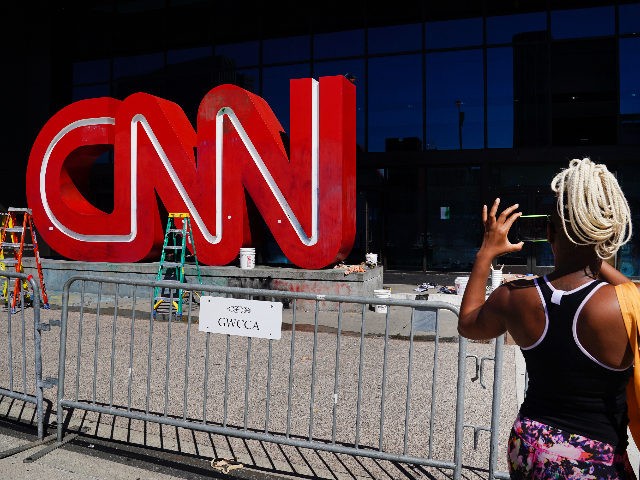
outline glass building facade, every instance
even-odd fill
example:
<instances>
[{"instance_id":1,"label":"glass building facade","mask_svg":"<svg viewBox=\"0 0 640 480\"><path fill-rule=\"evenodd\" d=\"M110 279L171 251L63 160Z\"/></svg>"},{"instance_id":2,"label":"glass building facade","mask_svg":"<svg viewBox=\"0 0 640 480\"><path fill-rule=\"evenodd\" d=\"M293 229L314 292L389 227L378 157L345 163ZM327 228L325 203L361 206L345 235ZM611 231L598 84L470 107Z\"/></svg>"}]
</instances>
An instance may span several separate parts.
<instances>
[{"instance_id":1,"label":"glass building facade","mask_svg":"<svg viewBox=\"0 0 640 480\"><path fill-rule=\"evenodd\" d=\"M71 101L100 96L123 98L140 90L177 102L194 123L200 100L214 86L232 82L265 98L285 129L289 130L289 79L344 74L356 84L358 164L357 183L357 236L348 263L360 263L367 252L377 253L385 268L430 271L469 271L481 240L480 207L499 195L503 202L519 202L525 215L545 212L552 200L548 182L572 158L590 157L614 170L629 200L635 222L640 226L640 52L640 2L557 1L535 2L478 1L472 2L393 2L382 8L369 3L329 4L276 11L265 5L252 12L248 5L183 0L143 1L88 1L72 12L50 7L51 23L39 34L50 44L23 46L13 61L45 74L17 88L45 102L46 107L35 107L29 122L33 138L48 116ZM540 273L551 266L552 258L547 242L529 243L522 252L502 258L512 271ZM113 177L108 158L95 167L95 183L89 190L96 205L106 210L113 206L109 180ZM627 275L640 276L640 240L637 235L618 253L617 266ZM287 264L263 224L266 244L258 253L264 263Z\"/></svg>"}]
</instances>

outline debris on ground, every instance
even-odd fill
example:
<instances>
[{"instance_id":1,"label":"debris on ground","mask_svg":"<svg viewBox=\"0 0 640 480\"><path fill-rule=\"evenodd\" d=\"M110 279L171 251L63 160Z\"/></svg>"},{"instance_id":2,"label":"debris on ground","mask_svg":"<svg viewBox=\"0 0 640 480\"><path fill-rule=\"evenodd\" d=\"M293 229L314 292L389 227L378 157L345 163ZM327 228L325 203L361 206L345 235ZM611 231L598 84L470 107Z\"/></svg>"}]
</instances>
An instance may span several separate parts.
<instances>
[{"instance_id":1,"label":"debris on ground","mask_svg":"<svg viewBox=\"0 0 640 480\"><path fill-rule=\"evenodd\" d=\"M224 474L228 474L230 471L238 469L243 468L243 464L232 459L219 458L211 460L211 465L214 469L223 473Z\"/></svg>"},{"instance_id":2,"label":"debris on ground","mask_svg":"<svg viewBox=\"0 0 640 480\"><path fill-rule=\"evenodd\" d=\"M419 292L424 292L428 290L428 289L432 289L436 288L436 285L427 282L419 285L414 289L414 291Z\"/></svg>"},{"instance_id":3,"label":"debris on ground","mask_svg":"<svg viewBox=\"0 0 640 480\"><path fill-rule=\"evenodd\" d=\"M363 273L367 271L365 267L365 263L363 263L355 265L348 265L341 263L334 267L334 269L341 269L345 270L344 273L345 276L350 274L351 273Z\"/></svg>"}]
</instances>

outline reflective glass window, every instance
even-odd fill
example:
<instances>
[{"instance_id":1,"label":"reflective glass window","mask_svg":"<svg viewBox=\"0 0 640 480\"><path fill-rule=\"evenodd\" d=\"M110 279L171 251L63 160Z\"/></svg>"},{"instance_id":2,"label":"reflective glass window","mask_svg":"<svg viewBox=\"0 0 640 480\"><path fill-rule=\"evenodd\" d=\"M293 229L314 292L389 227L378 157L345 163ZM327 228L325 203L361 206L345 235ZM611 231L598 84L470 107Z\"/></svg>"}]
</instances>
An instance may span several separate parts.
<instances>
[{"instance_id":1,"label":"reflective glass window","mask_svg":"<svg viewBox=\"0 0 640 480\"><path fill-rule=\"evenodd\" d=\"M513 49L509 47L503 48L491 48L487 50L487 114L488 148L513 148L513 123L514 115L513 92Z\"/></svg>"},{"instance_id":2,"label":"reflective glass window","mask_svg":"<svg viewBox=\"0 0 640 480\"><path fill-rule=\"evenodd\" d=\"M363 55L365 42L364 30L363 29L353 30L320 34L314 35L314 58L320 59L325 58L330 58Z\"/></svg>"},{"instance_id":3,"label":"reflective glass window","mask_svg":"<svg viewBox=\"0 0 640 480\"><path fill-rule=\"evenodd\" d=\"M165 82L167 97L180 105L195 126L197 110L204 95L216 85L212 75L212 47L202 47L190 49L171 50L167 51L167 66L165 70Z\"/></svg>"},{"instance_id":4,"label":"reflective glass window","mask_svg":"<svg viewBox=\"0 0 640 480\"><path fill-rule=\"evenodd\" d=\"M422 107L423 103L422 86L422 61L420 55L404 55L388 57L374 58L369 60L368 82L368 150L374 152L394 150L420 150L422 145Z\"/></svg>"},{"instance_id":5,"label":"reflective glass window","mask_svg":"<svg viewBox=\"0 0 640 480\"><path fill-rule=\"evenodd\" d=\"M640 3L619 5L619 30L621 34L640 34Z\"/></svg>"},{"instance_id":6,"label":"reflective glass window","mask_svg":"<svg viewBox=\"0 0 640 480\"><path fill-rule=\"evenodd\" d=\"M286 62L296 62L310 60L310 37L307 35L302 36L268 39L263 41L263 63L268 64Z\"/></svg>"},{"instance_id":7,"label":"reflective glass window","mask_svg":"<svg viewBox=\"0 0 640 480\"><path fill-rule=\"evenodd\" d=\"M95 98L99 97L110 96L110 87L108 83L102 83L98 84L74 86L72 94L73 98L73 101L76 101L84 99Z\"/></svg>"},{"instance_id":8,"label":"reflective glass window","mask_svg":"<svg viewBox=\"0 0 640 480\"><path fill-rule=\"evenodd\" d=\"M164 79L165 93L164 97L178 104L186 114L188 119L195 125L198 109L201 102L205 95L216 85L212 78L212 74L209 59L197 59L177 65L173 65L167 68Z\"/></svg>"},{"instance_id":9,"label":"reflective glass window","mask_svg":"<svg viewBox=\"0 0 640 480\"><path fill-rule=\"evenodd\" d=\"M122 57L116 57L114 60L114 78L123 78L144 75L162 70L164 66L164 57L163 53L154 53L150 54Z\"/></svg>"},{"instance_id":10,"label":"reflective glass window","mask_svg":"<svg viewBox=\"0 0 640 480\"><path fill-rule=\"evenodd\" d=\"M106 82L110 81L110 75L111 71L109 59L103 59L99 60L96 60L73 63L73 84L85 83Z\"/></svg>"},{"instance_id":11,"label":"reflective glass window","mask_svg":"<svg viewBox=\"0 0 640 480\"><path fill-rule=\"evenodd\" d=\"M426 48L431 49L455 47L473 46L482 44L482 22L481 18L466 18L466 19L431 22L427 22L425 31L426 39Z\"/></svg>"},{"instance_id":12,"label":"reflective glass window","mask_svg":"<svg viewBox=\"0 0 640 480\"><path fill-rule=\"evenodd\" d=\"M640 145L640 38L623 38L619 40L620 90L620 111L619 144L627 144Z\"/></svg>"},{"instance_id":13,"label":"reflective glass window","mask_svg":"<svg viewBox=\"0 0 640 480\"><path fill-rule=\"evenodd\" d=\"M542 31L546 30L546 12L537 12L535 13L488 17L486 22L487 34L487 41L489 44L502 43L511 43L515 35L523 32Z\"/></svg>"},{"instance_id":14,"label":"reflective glass window","mask_svg":"<svg viewBox=\"0 0 640 480\"><path fill-rule=\"evenodd\" d=\"M259 61L259 42L255 41L247 42L215 45L215 55L220 57L229 63L233 67L244 67L258 65Z\"/></svg>"},{"instance_id":15,"label":"reflective glass window","mask_svg":"<svg viewBox=\"0 0 640 480\"><path fill-rule=\"evenodd\" d=\"M227 72L222 78L218 78L218 84L226 83L230 83L241 87L253 93L259 94L259 89L260 85L259 80L259 71L256 67L252 69L238 69L231 72Z\"/></svg>"},{"instance_id":16,"label":"reflective glass window","mask_svg":"<svg viewBox=\"0 0 640 480\"><path fill-rule=\"evenodd\" d=\"M176 50L172 49L167 51L167 64L175 64L184 63L211 57L214 49L210 46L205 46L196 48L180 49Z\"/></svg>"},{"instance_id":17,"label":"reflective glass window","mask_svg":"<svg viewBox=\"0 0 640 480\"><path fill-rule=\"evenodd\" d=\"M317 79L322 76L341 75L349 75L356 87L356 123L357 135L356 140L359 145L364 148L364 127L365 123L364 108L365 97L364 84L365 73L364 64L364 60L361 59L345 60L321 62L314 63L314 72L313 77Z\"/></svg>"},{"instance_id":18,"label":"reflective glass window","mask_svg":"<svg viewBox=\"0 0 640 480\"><path fill-rule=\"evenodd\" d=\"M577 38L610 35L614 34L615 28L614 6L606 6L583 9L559 10L551 11L551 28L553 39Z\"/></svg>"},{"instance_id":19,"label":"reflective glass window","mask_svg":"<svg viewBox=\"0 0 640 480\"><path fill-rule=\"evenodd\" d=\"M426 93L427 111L427 148L445 150L463 148L475 148L484 148L483 65L481 49L460 51L432 53L426 55L427 89Z\"/></svg>"},{"instance_id":20,"label":"reflective glass window","mask_svg":"<svg viewBox=\"0 0 640 480\"><path fill-rule=\"evenodd\" d=\"M632 223L635 225L640 225L640 209L634 207L640 204L640 176L638 173L637 165L621 163L615 171L618 180L628 202L631 206ZM619 249L616 257L617 263L617 267L625 276L638 278L640 275L640 237L633 235L631 240Z\"/></svg>"},{"instance_id":21,"label":"reflective glass window","mask_svg":"<svg viewBox=\"0 0 640 480\"><path fill-rule=\"evenodd\" d=\"M261 95L269 105L277 117L280 123L288 135L290 122L289 114L290 100L290 79L310 77L310 69L308 64L298 64L286 66L270 67L263 69L263 86Z\"/></svg>"},{"instance_id":22,"label":"reflective glass window","mask_svg":"<svg viewBox=\"0 0 640 480\"><path fill-rule=\"evenodd\" d=\"M374 28L368 29L368 54L391 53L415 50L420 50L422 47L422 23Z\"/></svg>"},{"instance_id":23,"label":"reflective glass window","mask_svg":"<svg viewBox=\"0 0 640 480\"><path fill-rule=\"evenodd\" d=\"M620 83L620 114L635 113L640 113L640 38L627 38L625 39L620 39L619 45Z\"/></svg>"},{"instance_id":24,"label":"reflective glass window","mask_svg":"<svg viewBox=\"0 0 640 480\"><path fill-rule=\"evenodd\" d=\"M481 172L478 166L451 166L440 168L429 168L426 177L426 215L427 219L426 232L426 242L428 249L430 269L457 272L472 270L478 246L482 241L482 229L478 207L481 203Z\"/></svg>"}]
</instances>

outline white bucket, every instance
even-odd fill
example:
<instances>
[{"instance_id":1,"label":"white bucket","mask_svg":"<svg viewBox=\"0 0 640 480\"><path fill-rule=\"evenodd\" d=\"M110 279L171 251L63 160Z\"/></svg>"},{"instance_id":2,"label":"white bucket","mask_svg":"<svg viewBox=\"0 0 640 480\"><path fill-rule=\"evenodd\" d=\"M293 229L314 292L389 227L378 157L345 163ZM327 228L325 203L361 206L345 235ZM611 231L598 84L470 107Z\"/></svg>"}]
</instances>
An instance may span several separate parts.
<instances>
[{"instance_id":1,"label":"white bucket","mask_svg":"<svg viewBox=\"0 0 640 480\"><path fill-rule=\"evenodd\" d=\"M366 263L370 264L377 265L378 259L378 255L374 253L368 253L365 255L365 259Z\"/></svg>"},{"instance_id":2,"label":"white bucket","mask_svg":"<svg viewBox=\"0 0 640 480\"><path fill-rule=\"evenodd\" d=\"M496 289L502 284L503 278L503 273L502 269L493 269L492 267L491 274L491 289L492 291Z\"/></svg>"},{"instance_id":3,"label":"white bucket","mask_svg":"<svg viewBox=\"0 0 640 480\"><path fill-rule=\"evenodd\" d=\"M239 256L240 258L240 269L253 269L255 266L255 248L251 247L252 248L246 247L248 248L240 248Z\"/></svg>"},{"instance_id":4,"label":"white bucket","mask_svg":"<svg viewBox=\"0 0 640 480\"><path fill-rule=\"evenodd\" d=\"M467 283L470 277L466 276L464 277L458 277L456 278L454 283L457 295L463 295L466 288Z\"/></svg>"},{"instance_id":5,"label":"white bucket","mask_svg":"<svg viewBox=\"0 0 640 480\"><path fill-rule=\"evenodd\" d=\"M372 292L374 292L374 296L377 298L386 299L391 297L391 290L389 289L376 289ZM375 312L378 313L387 313L388 305L375 305Z\"/></svg>"}]
</instances>

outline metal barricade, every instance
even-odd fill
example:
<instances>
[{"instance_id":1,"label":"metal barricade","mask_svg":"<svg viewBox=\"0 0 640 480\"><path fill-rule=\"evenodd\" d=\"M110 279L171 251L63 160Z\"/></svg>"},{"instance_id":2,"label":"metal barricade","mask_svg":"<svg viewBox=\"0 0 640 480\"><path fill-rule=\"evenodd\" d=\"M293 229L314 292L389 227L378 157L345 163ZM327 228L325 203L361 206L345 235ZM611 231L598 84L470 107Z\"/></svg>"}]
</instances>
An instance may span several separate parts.
<instances>
[{"instance_id":1,"label":"metal barricade","mask_svg":"<svg viewBox=\"0 0 640 480\"><path fill-rule=\"evenodd\" d=\"M496 340L489 427L465 423L466 365L469 357L466 338L442 341L443 313L448 311L457 320L458 308L447 302L387 298L353 297L154 281L76 276L67 280L63 291L57 387L57 439L60 443L75 411L92 412L97 419L121 417L144 425L145 436L149 424L162 425L262 442L451 470L455 479L460 479L468 448L476 448L480 431L489 431L489 455L481 468L488 468L490 478L509 478L496 470L503 339ZM217 334L198 330L199 299L220 297L281 302L283 306L282 337L278 340ZM152 307L155 287L186 292L184 312L181 318L155 316ZM494 345L486 342L473 348L482 348L484 361ZM473 447L464 434L465 426L474 428ZM345 304L359 304L359 312L344 308ZM373 304L387 305L387 313L380 313ZM124 300L119 292L126 290L129 295ZM302 302L315 308L298 308ZM482 360L476 370L482 374Z\"/></svg>"},{"instance_id":2,"label":"metal barricade","mask_svg":"<svg viewBox=\"0 0 640 480\"><path fill-rule=\"evenodd\" d=\"M42 439L44 435L44 400L43 390L47 386L42 377L42 364L41 333L49 327L40 323L40 292L32 276L22 273L7 271L3 271L0 275L0 282L7 282L8 291L12 291L15 281L19 283L19 296L16 307L12 310L8 296L4 298L6 311L0 336L0 396L33 404L35 408L35 417L38 439Z\"/></svg>"}]
</instances>

